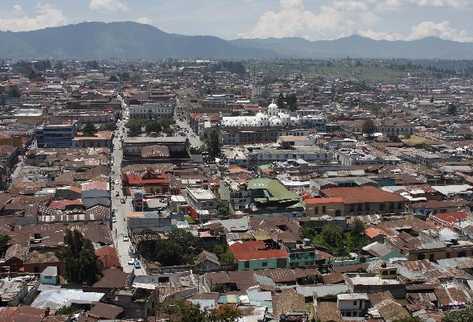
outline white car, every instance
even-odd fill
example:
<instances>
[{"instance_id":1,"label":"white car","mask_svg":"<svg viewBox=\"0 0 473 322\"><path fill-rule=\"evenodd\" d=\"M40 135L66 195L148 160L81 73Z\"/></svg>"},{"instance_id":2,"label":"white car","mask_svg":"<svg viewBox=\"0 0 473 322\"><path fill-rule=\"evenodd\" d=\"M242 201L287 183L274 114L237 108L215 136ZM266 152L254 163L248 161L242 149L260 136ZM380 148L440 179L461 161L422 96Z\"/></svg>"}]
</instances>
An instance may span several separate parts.
<instances>
[{"instance_id":1,"label":"white car","mask_svg":"<svg viewBox=\"0 0 473 322\"><path fill-rule=\"evenodd\" d=\"M134 265L135 261L135 259L134 258L130 258L129 262L128 260L128 265Z\"/></svg>"},{"instance_id":2,"label":"white car","mask_svg":"<svg viewBox=\"0 0 473 322\"><path fill-rule=\"evenodd\" d=\"M123 238L123 242L128 242L129 241L129 237L128 236L124 236Z\"/></svg>"}]
</instances>

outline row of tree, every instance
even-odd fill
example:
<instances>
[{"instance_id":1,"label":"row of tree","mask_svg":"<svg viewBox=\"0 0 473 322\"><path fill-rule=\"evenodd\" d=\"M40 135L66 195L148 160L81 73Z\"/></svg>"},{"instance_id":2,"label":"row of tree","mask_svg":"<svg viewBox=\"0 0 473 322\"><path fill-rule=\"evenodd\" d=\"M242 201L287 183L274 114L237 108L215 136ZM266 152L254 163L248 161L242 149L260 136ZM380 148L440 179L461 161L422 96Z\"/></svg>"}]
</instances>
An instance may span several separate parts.
<instances>
[{"instance_id":1,"label":"row of tree","mask_svg":"<svg viewBox=\"0 0 473 322\"><path fill-rule=\"evenodd\" d=\"M235 306L231 305L221 305L216 309L209 311L201 311L198 306L186 301L170 301L161 305L156 309L160 312L156 314L165 314L169 316L171 321L188 322L236 322L241 316L241 314Z\"/></svg>"},{"instance_id":2,"label":"row of tree","mask_svg":"<svg viewBox=\"0 0 473 322\"><path fill-rule=\"evenodd\" d=\"M146 259L152 261L157 261L163 266L188 265L192 265L197 255L206 250L215 253L223 264L229 264L233 263L233 257L225 243L218 244L211 247L202 244L201 240L185 230L179 229L175 229L168 234L165 238L160 238L156 240L146 240L141 242L138 246L139 253Z\"/></svg>"},{"instance_id":3,"label":"row of tree","mask_svg":"<svg viewBox=\"0 0 473 322\"><path fill-rule=\"evenodd\" d=\"M309 224L305 225L303 233L305 238L311 239L314 244L328 249L331 253L337 256L345 256L349 253L359 251L367 244L367 240L364 234L364 226L362 222L358 220L356 220L349 231L345 232L336 224L328 224L323 226L322 230L318 233L318 227L311 227Z\"/></svg>"},{"instance_id":4,"label":"row of tree","mask_svg":"<svg viewBox=\"0 0 473 322\"><path fill-rule=\"evenodd\" d=\"M128 129L131 136L136 136L143 133L143 129L147 134L164 132L169 135L173 134L172 126L173 122L170 120L165 119L161 120L150 120L130 119L126 125Z\"/></svg>"}]
</instances>

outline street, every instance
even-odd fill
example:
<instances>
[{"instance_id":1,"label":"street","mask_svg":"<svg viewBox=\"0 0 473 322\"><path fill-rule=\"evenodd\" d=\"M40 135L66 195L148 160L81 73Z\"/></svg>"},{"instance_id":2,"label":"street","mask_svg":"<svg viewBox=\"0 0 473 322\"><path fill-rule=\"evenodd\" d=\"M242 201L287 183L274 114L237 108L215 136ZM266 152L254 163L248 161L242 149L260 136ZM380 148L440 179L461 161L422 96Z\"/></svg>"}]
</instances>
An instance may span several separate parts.
<instances>
[{"instance_id":1,"label":"street","mask_svg":"<svg viewBox=\"0 0 473 322\"><path fill-rule=\"evenodd\" d=\"M126 138L126 122L129 116L129 111L124 101L122 99L122 104L123 110L122 115L122 119L118 121L113 141L112 168L111 178L112 184L111 199L112 197L112 210L115 215L112 226L113 232L114 243L124 272L130 273L134 270L136 275L147 275L143 265L138 269L128 263L131 258L129 250L130 250L131 243L128 237L127 221L127 216L128 212L132 211L131 198L124 195L123 191L121 175L121 166L123 155L122 143L124 138ZM121 203L123 199L126 203Z\"/></svg>"}]
</instances>

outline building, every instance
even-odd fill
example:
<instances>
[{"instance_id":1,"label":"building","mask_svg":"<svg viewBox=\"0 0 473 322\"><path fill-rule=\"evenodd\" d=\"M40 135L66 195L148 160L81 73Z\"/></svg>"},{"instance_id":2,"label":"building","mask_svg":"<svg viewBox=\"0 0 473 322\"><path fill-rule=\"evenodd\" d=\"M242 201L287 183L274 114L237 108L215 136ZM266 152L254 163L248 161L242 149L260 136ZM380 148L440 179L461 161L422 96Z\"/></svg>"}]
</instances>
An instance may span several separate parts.
<instances>
[{"instance_id":1,"label":"building","mask_svg":"<svg viewBox=\"0 0 473 322\"><path fill-rule=\"evenodd\" d=\"M248 162L251 167L260 164L264 164L274 162L283 162L289 160L301 160L312 163L328 163L334 160L333 153L321 148L313 146L302 146L291 149L279 149L275 148L255 149L248 154Z\"/></svg>"},{"instance_id":2,"label":"building","mask_svg":"<svg viewBox=\"0 0 473 322\"><path fill-rule=\"evenodd\" d=\"M133 232L148 231L165 231L171 229L171 217L166 213L161 213L157 211L151 212L129 212L127 218L127 225L129 230Z\"/></svg>"},{"instance_id":3,"label":"building","mask_svg":"<svg viewBox=\"0 0 473 322\"><path fill-rule=\"evenodd\" d=\"M189 205L190 206L197 210L215 210L217 207L217 200L215 196L212 191L200 188L192 188L188 187L186 190L186 195Z\"/></svg>"},{"instance_id":4,"label":"building","mask_svg":"<svg viewBox=\"0 0 473 322\"><path fill-rule=\"evenodd\" d=\"M172 119L175 110L176 104L174 99L170 99L166 101L152 102L143 103L142 105L129 105L130 115L131 119L156 120L167 120Z\"/></svg>"},{"instance_id":5,"label":"building","mask_svg":"<svg viewBox=\"0 0 473 322\"><path fill-rule=\"evenodd\" d=\"M77 129L76 123L70 123L68 124L55 124L43 125L37 128L36 133L37 146L40 148L68 148L73 147L74 139L76 135Z\"/></svg>"},{"instance_id":6,"label":"building","mask_svg":"<svg viewBox=\"0 0 473 322\"><path fill-rule=\"evenodd\" d=\"M341 294L337 295L337 307L343 319L353 320L357 320L364 321L364 318L367 313L370 302L368 294L364 293L351 293L349 294Z\"/></svg>"},{"instance_id":7,"label":"building","mask_svg":"<svg viewBox=\"0 0 473 322\"><path fill-rule=\"evenodd\" d=\"M255 214L265 214L270 215L279 214L283 214L294 217L302 216L305 211L298 195L288 190L279 180L266 178L259 178L248 181L248 189L251 193L252 201L250 208L251 212Z\"/></svg>"},{"instance_id":8,"label":"building","mask_svg":"<svg viewBox=\"0 0 473 322\"><path fill-rule=\"evenodd\" d=\"M103 147L112 148L112 132L108 131L99 131L93 136L76 136L73 140L73 147L82 148L92 148Z\"/></svg>"},{"instance_id":9,"label":"building","mask_svg":"<svg viewBox=\"0 0 473 322\"><path fill-rule=\"evenodd\" d=\"M148 163L153 163L153 160L157 162L162 162L163 160L174 159L189 159L189 140L185 137L128 137L123 144L124 156L125 160L129 160L135 163L143 162ZM169 154L169 158L163 158L159 156L155 158L149 158L143 159L143 149L147 147L152 147L155 146L159 146L166 147Z\"/></svg>"},{"instance_id":10,"label":"building","mask_svg":"<svg viewBox=\"0 0 473 322\"><path fill-rule=\"evenodd\" d=\"M239 271L254 270L267 269L284 268L288 268L288 251L280 247L276 242L269 240L271 241L257 241L237 242L229 246L229 248L233 255L237 263Z\"/></svg>"},{"instance_id":11,"label":"building","mask_svg":"<svg viewBox=\"0 0 473 322\"><path fill-rule=\"evenodd\" d=\"M42 271L40 275L40 282L41 284L52 285L57 285L58 283L58 271L56 266L49 266Z\"/></svg>"},{"instance_id":12,"label":"building","mask_svg":"<svg viewBox=\"0 0 473 322\"><path fill-rule=\"evenodd\" d=\"M304 200L305 208L305 215L309 217L313 217L330 216L334 217L343 216L345 207L344 205L344 201L342 197L333 197L329 198L309 198Z\"/></svg>"},{"instance_id":13,"label":"building","mask_svg":"<svg viewBox=\"0 0 473 322\"><path fill-rule=\"evenodd\" d=\"M402 213L405 211L407 200L398 194L385 191L379 188L371 186L363 186L359 187L339 187L322 189L321 194L326 197L331 199L326 202L333 201L340 208L340 201L343 200L344 209L339 215L350 216L355 216L371 214L397 214ZM317 208L320 213L324 210L323 200L317 200L317 203L322 203L313 208L314 215ZM328 209L327 204L325 206L326 212ZM338 213L336 209L334 213Z\"/></svg>"},{"instance_id":14,"label":"building","mask_svg":"<svg viewBox=\"0 0 473 322\"><path fill-rule=\"evenodd\" d=\"M233 180L226 178L223 182L222 180L219 190L220 198L223 200L228 201L232 211L238 211L248 209L252 201L251 195L251 191L249 191L246 184L240 184Z\"/></svg>"}]
</instances>

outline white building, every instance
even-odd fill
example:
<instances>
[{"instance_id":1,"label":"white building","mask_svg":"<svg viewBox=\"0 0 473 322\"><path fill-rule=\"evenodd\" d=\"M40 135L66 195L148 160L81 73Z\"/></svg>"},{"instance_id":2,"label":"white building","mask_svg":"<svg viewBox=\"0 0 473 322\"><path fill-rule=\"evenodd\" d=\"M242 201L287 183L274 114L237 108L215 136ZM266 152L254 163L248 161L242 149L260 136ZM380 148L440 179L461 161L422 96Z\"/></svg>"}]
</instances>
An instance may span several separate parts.
<instances>
[{"instance_id":1,"label":"white building","mask_svg":"<svg viewBox=\"0 0 473 322\"><path fill-rule=\"evenodd\" d=\"M130 111L130 117L133 119L156 120L166 119L170 119L174 116L175 104L174 100L170 100L163 102L153 102L145 103L141 105L130 105L129 109Z\"/></svg>"}]
</instances>

